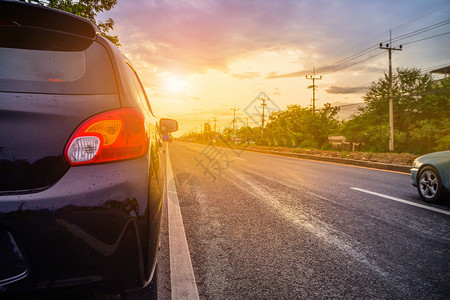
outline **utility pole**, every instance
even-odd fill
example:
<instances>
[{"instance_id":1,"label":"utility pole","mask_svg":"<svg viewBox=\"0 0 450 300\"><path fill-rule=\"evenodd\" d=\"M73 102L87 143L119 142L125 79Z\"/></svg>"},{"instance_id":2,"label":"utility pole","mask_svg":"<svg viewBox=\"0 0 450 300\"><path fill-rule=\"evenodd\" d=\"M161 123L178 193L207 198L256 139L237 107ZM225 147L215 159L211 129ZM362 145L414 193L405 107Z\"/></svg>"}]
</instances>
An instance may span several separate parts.
<instances>
[{"instance_id":1,"label":"utility pole","mask_svg":"<svg viewBox=\"0 0 450 300\"><path fill-rule=\"evenodd\" d=\"M236 103L234 108L231 108L231 111L232 109L234 113L233 118L233 133L232 131L233 137L232 142L236 141L235 140L235 127L236 119L235 114L236 116L236 111L240 111L238 110L240 109L236 108Z\"/></svg>"},{"instance_id":2,"label":"utility pole","mask_svg":"<svg viewBox=\"0 0 450 300\"><path fill-rule=\"evenodd\" d=\"M236 108L236 106L235 104L235 108L232 108L230 109L234 111L233 122L233 134L234 136L235 129L236 117L235 119L236 111L238 111L240 110Z\"/></svg>"},{"instance_id":3,"label":"utility pole","mask_svg":"<svg viewBox=\"0 0 450 300\"><path fill-rule=\"evenodd\" d=\"M211 124L211 120L209 118L206 123L208 124L207 139L209 143L210 140Z\"/></svg>"},{"instance_id":4,"label":"utility pole","mask_svg":"<svg viewBox=\"0 0 450 300\"><path fill-rule=\"evenodd\" d=\"M399 46L399 48L392 47L392 43L391 30L390 31L390 38L389 43L387 43L384 47L381 42L380 45L380 49L388 50L389 56L389 137L390 135L389 144L389 151L393 152L394 150L394 121L393 102L392 79L392 51L401 51L402 49L402 45Z\"/></svg>"},{"instance_id":5,"label":"utility pole","mask_svg":"<svg viewBox=\"0 0 450 300\"><path fill-rule=\"evenodd\" d=\"M262 117L261 132L261 143L263 140L264 129L265 113L265 106L267 106L266 101L270 101L270 99L269 97L265 98L264 96L261 96L257 99L259 100L263 101L262 102L261 106L263 107Z\"/></svg>"},{"instance_id":6,"label":"utility pole","mask_svg":"<svg viewBox=\"0 0 450 300\"><path fill-rule=\"evenodd\" d=\"M216 134L216 124L217 118L216 117L212 118L214 119L214 134Z\"/></svg>"},{"instance_id":7,"label":"utility pole","mask_svg":"<svg viewBox=\"0 0 450 300\"><path fill-rule=\"evenodd\" d=\"M315 77L315 67L313 67L313 75L306 75L306 79L311 79L313 83L313 84L307 87L308 88L312 88L313 94L312 102L313 112L313 116L315 113L315 103L316 99L315 98L315 94L317 86L315 84L315 80L321 80L322 78L322 76L318 77Z\"/></svg>"},{"instance_id":8,"label":"utility pole","mask_svg":"<svg viewBox=\"0 0 450 300\"><path fill-rule=\"evenodd\" d=\"M203 124L200 125L201 140L203 141L204 139Z\"/></svg>"}]
</instances>

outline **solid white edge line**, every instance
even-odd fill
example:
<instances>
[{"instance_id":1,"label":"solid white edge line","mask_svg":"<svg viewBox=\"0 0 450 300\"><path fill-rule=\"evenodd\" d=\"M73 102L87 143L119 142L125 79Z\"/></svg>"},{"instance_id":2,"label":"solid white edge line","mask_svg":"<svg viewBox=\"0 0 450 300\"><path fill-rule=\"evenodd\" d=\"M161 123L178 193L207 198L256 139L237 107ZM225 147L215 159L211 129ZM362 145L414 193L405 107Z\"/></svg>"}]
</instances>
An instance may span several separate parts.
<instances>
[{"instance_id":1,"label":"solid white edge line","mask_svg":"<svg viewBox=\"0 0 450 300\"><path fill-rule=\"evenodd\" d=\"M413 206L437 212L448 215L450 215L450 211L448 211L441 209L421 204L409 201L383 194L359 188L353 187L350 188L350 189L358 191L377 196L387 199L399 202Z\"/></svg>"},{"instance_id":2,"label":"solid white edge line","mask_svg":"<svg viewBox=\"0 0 450 300\"><path fill-rule=\"evenodd\" d=\"M192 300L199 299L198 291L193 270L188 244L186 238L181 212L177 195L175 183L171 166L168 146L166 143L166 177L168 214L169 240L170 264L171 292L173 300L183 299Z\"/></svg>"}]
</instances>

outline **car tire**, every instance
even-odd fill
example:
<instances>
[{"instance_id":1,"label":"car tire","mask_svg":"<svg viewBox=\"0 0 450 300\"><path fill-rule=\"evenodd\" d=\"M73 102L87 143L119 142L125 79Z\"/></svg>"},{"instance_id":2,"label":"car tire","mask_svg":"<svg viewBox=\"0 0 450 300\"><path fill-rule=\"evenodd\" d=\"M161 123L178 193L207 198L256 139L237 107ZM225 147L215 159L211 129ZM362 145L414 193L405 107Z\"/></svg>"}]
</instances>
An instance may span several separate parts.
<instances>
[{"instance_id":1,"label":"car tire","mask_svg":"<svg viewBox=\"0 0 450 300\"><path fill-rule=\"evenodd\" d=\"M417 188L420 196L423 201L430 203L437 203L441 199L441 195L444 193L443 188L442 182L438 171L434 167L428 166L420 170L418 177L417 184Z\"/></svg>"},{"instance_id":2,"label":"car tire","mask_svg":"<svg viewBox=\"0 0 450 300\"><path fill-rule=\"evenodd\" d=\"M120 295L121 300L122 299L129 300L135 300L154 299L154 300L158 299L157 286L157 268L155 268L154 274L152 279L150 283L145 287L141 289L136 290L127 292Z\"/></svg>"}]
</instances>

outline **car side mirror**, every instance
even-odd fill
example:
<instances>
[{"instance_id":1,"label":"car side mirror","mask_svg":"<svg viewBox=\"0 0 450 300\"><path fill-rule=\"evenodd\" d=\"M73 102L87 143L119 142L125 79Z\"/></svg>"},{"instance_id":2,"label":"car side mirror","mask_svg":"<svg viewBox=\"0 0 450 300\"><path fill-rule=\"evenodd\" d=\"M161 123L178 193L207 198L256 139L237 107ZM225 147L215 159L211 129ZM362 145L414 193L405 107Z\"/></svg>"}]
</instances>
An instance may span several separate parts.
<instances>
[{"instance_id":1,"label":"car side mirror","mask_svg":"<svg viewBox=\"0 0 450 300\"><path fill-rule=\"evenodd\" d=\"M161 134L165 134L179 130L178 129L178 123L176 120L163 118L164 119L160 119L160 126Z\"/></svg>"}]
</instances>

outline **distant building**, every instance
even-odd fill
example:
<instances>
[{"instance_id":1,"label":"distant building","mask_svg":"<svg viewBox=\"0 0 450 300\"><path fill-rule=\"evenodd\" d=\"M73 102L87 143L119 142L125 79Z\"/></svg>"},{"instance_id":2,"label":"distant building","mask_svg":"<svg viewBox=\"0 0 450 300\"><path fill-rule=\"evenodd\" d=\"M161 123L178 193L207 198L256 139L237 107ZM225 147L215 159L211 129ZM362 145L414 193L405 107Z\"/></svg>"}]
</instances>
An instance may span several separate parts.
<instances>
[{"instance_id":1,"label":"distant building","mask_svg":"<svg viewBox=\"0 0 450 300\"><path fill-rule=\"evenodd\" d=\"M358 143L352 142L346 139L345 136L329 136L328 139L329 142L332 146L333 150L353 151L356 151L360 144L361 143Z\"/></svg>"},{"instance_id":2,"label":"distant building","mask_svg":"<svg viewBox=\"0 0 450 300\"><path fill-rule=\"evenodd\" d=\"M449 76L450 72L450 66L445 66L447 67L443 67L435 70L430 71L430 73L439 74L444 74L444 78L447 78Z\"/></svg>"}]
</instances>

